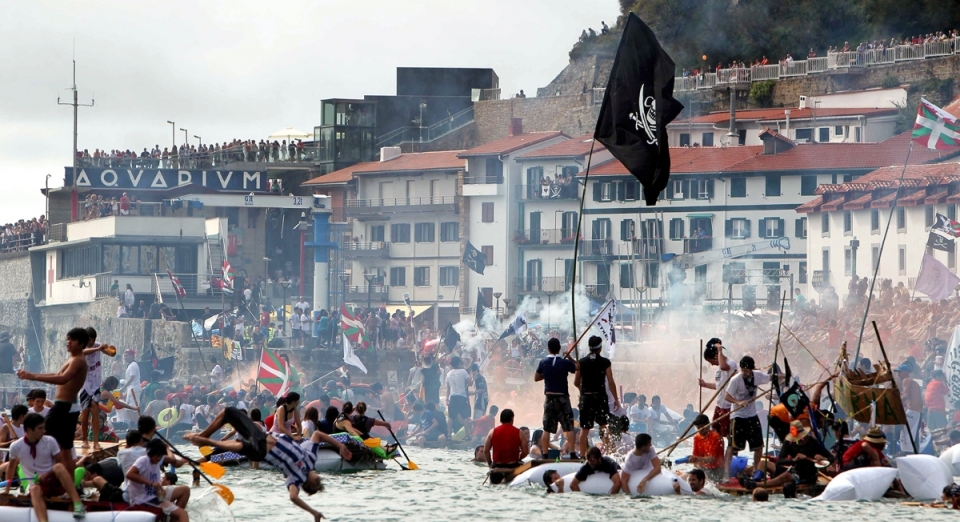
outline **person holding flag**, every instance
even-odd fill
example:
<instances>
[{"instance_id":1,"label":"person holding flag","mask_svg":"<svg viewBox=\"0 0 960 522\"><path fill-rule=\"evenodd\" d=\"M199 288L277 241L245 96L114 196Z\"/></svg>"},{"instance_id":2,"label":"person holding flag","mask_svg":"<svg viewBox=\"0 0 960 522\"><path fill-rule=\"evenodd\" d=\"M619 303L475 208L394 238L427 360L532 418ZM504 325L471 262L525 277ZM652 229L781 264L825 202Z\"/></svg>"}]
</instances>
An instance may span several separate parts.
<instances>
[{"instance_id":1,"label":"person holding flag","mask_svg":"<svg viewBox=\"0 0 960 522\"><path fill-rule=\"evenodd\" d=\"M610 412L607 396L608 389L613 394L614 406L615 411L620 409L620 401L616 384L614 380L611 361L600 355L603 345L602 339L597 336L591 336L588 341L589 349L589 354L579 361L573 384L580 390L580 425L581 429L579 443L580 455L585 455L589 444L589 432L596 423L602 432L607 425Z\"/></svg>"}]
</instances>

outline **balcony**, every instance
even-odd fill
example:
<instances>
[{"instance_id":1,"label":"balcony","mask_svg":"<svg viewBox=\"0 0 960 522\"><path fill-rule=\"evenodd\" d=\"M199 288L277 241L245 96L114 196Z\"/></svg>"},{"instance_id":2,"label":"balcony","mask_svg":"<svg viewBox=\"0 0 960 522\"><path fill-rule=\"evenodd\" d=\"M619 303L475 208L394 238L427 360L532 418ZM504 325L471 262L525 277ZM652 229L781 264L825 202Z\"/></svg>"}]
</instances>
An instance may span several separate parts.
<instances>
[{"instance_id":1,"label":"balcony","mask_svg":"<svg viewBox=\"0 0 960 522\"><path fill-rule=\"evenodd\" d=\"M700 239L683 239L683 253L687 254L704 252L712 249L712 238L702 238Z\"/></svg>"},{"instance_id":2,"label":"balcony","mask_svg":"<svg viewBox=\"0 0 960 522\"><path fill-rule=\"evenodd\" d=\"M608 238L604 239L598 239L580 240L580 252L585 256L608 256L613 254L613 244L612 239Z\"/></svg>"},{"instance_id":3,"label":"balcony","mask_svg":"<svg viewBox=\"0 0 960 522\"><path fill-rule=\"evenodd\" d=\"M514 280L514 289L516 293L538 293L548 294L570 291L570 279L565 277L516 277Z\"/></svg>"},{"instance_id":4,"label":"balcony","mask_svg":"<svg viewBox=\"0 0 960 522\"><path fill-rule=\"evenodd\" d=\"M590 284L584 285L587 295L592 298L598 300L605 300L610 290L610 286L609 282L604 284Z\"/></svg>"},{"instance_id":5,"label":"balcony","mask_svg":"<svg viewBox=\"0 0 960 522\"><path fill-rule=\"evenodd\" d=\"M362 286L346 286L346 301L361 304L366 304L369 300L373 307L387 302L389 295L389 286L383 285L364 285Z\"/></svg>"},{"instance_id":6,"label":"balcony","mask_svg":"<svg viewBox=\"0 0 960 522\"><path fill-rule=\"evenodd\" d=\"M347 259L355 260L368 259L384 259L389 258L389 243L378 241L376 242L351 242L347 243L342 246L343 256Z\"/></svg>"},{"instance_id":7,"label":"balcony","mask_svg":"<svg viewBox=\"0 0 960 522\"><path fill-rule=\"evenodd\" d=\"M575 241L575 228L567 229L532 229L518 230L513 238L513 242L520 247L554 247L561 246L573 248Z\"/></svg>"},{"instance_id":8,"label":"balcony","mask_svg":"<svg viewBox=\"0 0 960 522\"><path fill-rule=\"evenodd\" d=\"M659 260L661 252L661 243L659 239L635 238L631 242L632 250L631 254L634 256L639 256L640 260Z\"/></svg>"},{"instance_id":9,"label":"balcony","mask_svg":"<svg viewBox=\"0 0 960 522\"><path fill-rule=\"evenodd\" d=\"M399 198L351 200L346 200L346 217L350 218L367 219L378 217L384 214L413 213L458 212L457 196L443 196L441 197Z\"/></svg>"},{"instance_id":10,"label":"balcony","mask_svg":"<svg viewBox=\"0 0 960 522\"><path fill-rule=\"evenodd\" d=\"M552 201L567 200L575 201L579 200L578 187L578 183L574 182L569 184L554 183L535 185L524 185L516 186L514 191L517 199L525 201L548 200Z\"/></svg>"}]
</instances>

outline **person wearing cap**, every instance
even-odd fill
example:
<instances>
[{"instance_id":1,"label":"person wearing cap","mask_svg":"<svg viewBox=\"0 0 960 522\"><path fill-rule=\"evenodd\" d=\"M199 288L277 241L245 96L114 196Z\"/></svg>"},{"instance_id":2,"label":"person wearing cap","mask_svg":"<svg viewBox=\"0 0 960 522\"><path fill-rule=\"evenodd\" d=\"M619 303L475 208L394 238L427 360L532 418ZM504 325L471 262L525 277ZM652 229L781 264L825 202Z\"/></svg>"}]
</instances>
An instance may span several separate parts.
<instances>
[{"instance_id":1,"label":"person wearing cap","mask_svg":"<svg viewBox=\"0 0 960 522\"><path fill-rule=\"evenodd\" d=\"M699 383L701 388L716 390L724 385L728 380L730 374L736 372L735 363L723 353L724 348L719 338L712 338L707 343L704 352L704 359L712 366L716 366L715 378L713 384L700 378ZM712 420L721 436L728 437L729 433L730 419L728 415L730 411L730 404L726 399L725 394L718 394L716 400L716 406L714 410Z\"/></svg>"},{"instance_id":2,"label":"person wearing cap","mask_svg":"<svg viewBox=\"0 0 960 522\"><path fill-rule=\"evenodd\" d=\"M842 454L842 471L846 471L864 467L889 467L890 464L884 452L887 442L886 436L879 427L875 426L869 429L859 442L852 445Z\"/></svg>"},{"instance_id":3,"label":"person wearing cap","mask_svg":"<svg viewBox=\"0 0 960 522\"><path fill-rule=\"evenodd\" d=\"M770 383L771 378L767 373L756 372L755 361L751 356L744 356L739 363L740 372L731 379L724 393L726 400L730 402L732 406L730 434L730 443L725 453L725 462L729 462L736 451L749 448L754 454L754 464L759 463L762 455L764 440L761 424L757 414L756 401L757 386Z\"/></svg>"},{"instance_id":4,"label":"person wearing cap","mask_svg":"<svg viewBox=\"0 0 960 522\"><path fill-rule=\"evenodd\" d=\"M920 428L921 414L923 410L923 391L918 383L910 377L914 367L906 362L897 367L895 375L902 402L906 415L909 432L905 429L901 429L899 440L901 453L916 453L911 442L910 432L914 433L912 440L916 443L919 451L920 437Z\"/></svg>"},{"instance_id":5,"label":"person wearing cap","mask_svg":"<svg viewBox=\"0 0 960 522\"><path fill-rule=\"evenodd\" d=\"M778 460L776 464L765 460L765 464L774 477L765 481L741 480L743 487L749 490L759 486L767 488L777 487L792 483L798 485L808 485L815 484L819 476L817 462L826 461L832 464L834 460L833 455L823 447L812 433L810 428L805 426L800 421L794 420L790 425L789 432L778 455Z\"/></svg>"},{"instance_id":6,"label":"person wearing cap","mask_svg":"<svg viewBox=\"0 0 960 522\"><path fill-rule=\"evenodd\" d=\"M602 431L606 426L610 411L607 396L607 385L613 395L614 401L614 409L619 410L620 404L617 387L614 379L610 360L601 356L602 340L599 336L591 336L588 342L590 354L579 360L573 384L580 390L580 397L579 408L581 429L579 443L580 456L586 454L589 443L589 432L596 423Z\"/></svg>"}]
</instances>

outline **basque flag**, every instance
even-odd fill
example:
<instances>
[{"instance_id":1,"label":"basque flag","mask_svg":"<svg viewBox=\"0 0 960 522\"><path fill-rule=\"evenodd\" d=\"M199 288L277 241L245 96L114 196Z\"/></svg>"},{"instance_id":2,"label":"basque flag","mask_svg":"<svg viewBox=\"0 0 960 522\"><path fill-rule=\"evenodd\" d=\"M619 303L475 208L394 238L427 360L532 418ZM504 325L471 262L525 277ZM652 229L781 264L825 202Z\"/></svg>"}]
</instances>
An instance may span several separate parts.
<instances>
[{"instance_id":1,"label":"basque flag","mask_svg":"<svg viewBox=\"0 0 960 522\"><path fill-rule=\"evenodd\" d=\"M628 17L605 92L594 136L601 143L639 180L645 190L645 198L648 205L655 206L659 194L668 184L670 161L666 126L679 115L684 107L673 96L675 64L662 48L651 29L632 12Z\"/></svg>"},{"instance_id":2,"label":"basque flag","mask_svg":"<svg viewBox=\"0 0 960 522\"><path fill-rule=\"evenodd\" d=\"M169 270L167 270L168 276L170 279L173 286L175 292L177 296L181 299L185 297L187 293L177 277Z\"/></svg>"}]
</instances>

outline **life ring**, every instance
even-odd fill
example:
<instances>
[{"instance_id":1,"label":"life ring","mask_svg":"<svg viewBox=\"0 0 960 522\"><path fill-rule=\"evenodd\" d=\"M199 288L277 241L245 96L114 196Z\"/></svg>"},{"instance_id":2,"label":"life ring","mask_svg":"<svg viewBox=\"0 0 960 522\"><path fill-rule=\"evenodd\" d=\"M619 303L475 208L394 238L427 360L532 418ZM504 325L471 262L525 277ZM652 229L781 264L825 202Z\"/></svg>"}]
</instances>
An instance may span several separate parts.
<instances>
[{"instance_id":1,"label":"life ring","mask_svg":"<svg viewBox=\"0 0 960 522\"><path fill-rule=\"evenodd\" d=\"M157 423L160 428L167 428L176 424L179 419L179 413L177 409L171 407L161 411L157 418Z\"/></svg>"}]
</instances>

